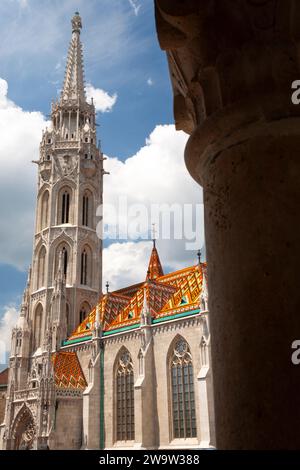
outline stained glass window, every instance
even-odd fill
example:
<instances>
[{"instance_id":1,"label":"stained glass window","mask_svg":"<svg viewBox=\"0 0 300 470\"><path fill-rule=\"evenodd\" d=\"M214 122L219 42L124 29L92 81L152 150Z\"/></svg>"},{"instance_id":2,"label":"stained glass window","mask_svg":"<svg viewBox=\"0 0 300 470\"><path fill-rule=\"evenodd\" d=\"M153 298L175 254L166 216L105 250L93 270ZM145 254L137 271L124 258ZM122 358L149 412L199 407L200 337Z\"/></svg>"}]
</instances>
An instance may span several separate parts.
<instances>
[{"instance_id":1,"label":"stained glass window","mask_svg":"<svg viewBox=\"0 0 300 470\"><path fill-rule=\"evenodd\" d=\"M134 430L135 426L134 419L134 378L132 360L128 351L124 351L120 356L118 362L116 374L116 408L117 436L117 440L123 441L130 440L134 440L135 436Z\"/></svg>"},{"instance_id":2,"label":"stained glass window","mask_svg":"<svg viewBox=\"0 0 300 470\"><path fill-rule=\"evenodd\" d=\"M197 436L195 402L193 364L189 346L185 340L180 339L176 342L170 364L172 396L172 411L173 433L173 438L191 438Z\"/></svg>"}]
</instances>

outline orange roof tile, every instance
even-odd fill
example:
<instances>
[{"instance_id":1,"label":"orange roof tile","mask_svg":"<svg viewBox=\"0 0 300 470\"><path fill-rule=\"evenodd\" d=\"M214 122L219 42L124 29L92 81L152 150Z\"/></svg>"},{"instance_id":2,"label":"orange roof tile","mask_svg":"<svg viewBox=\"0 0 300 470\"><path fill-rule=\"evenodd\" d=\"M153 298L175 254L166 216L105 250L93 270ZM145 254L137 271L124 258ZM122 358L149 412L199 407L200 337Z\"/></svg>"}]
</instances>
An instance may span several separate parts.
<instances>
[{"instance_id":1,"label":"orange roof tile","mask_svg":"<svg viewBox=\"0 0 300 470\"><path fill-rule=\"evenodd\" d=\"M52 356L54 371L55 381L56 387L60 388L85 389L87 385L81 366L76 353L74 352L58 352Z\"/></svg>"},{"instance_id":2,"label":"orange roof tile","mask_svg":"<svg viewBox=\"0 0 300 470\"><path fill-rule=\"evenodd\" d=\"M152 280L164 274L157 250L154 244L151 254L148 267L147 275L146 279L150 279Z\"/></svg>"},{"instance_id":3,"label":"orange roof tile","mask_svg":"<svg viewBox=\"0 0 300 470\"><path fill-rule=\"evenodd\" d=\"M203 283L203 277L206 271L206 262L192 266L164 275L156 247L154 245L150 257L148 274L145 282L132 285L102 296L98 305L100 312L100 319L103 330L108 331L120 328L120 327L134 325L139 323L143 304L144 294L144 289L146 289L146 296L152 318L159 318L199 309L199 301ZM69 340L77 340L91 335L95 321L96 309L94 308L87 317L76 329L69 338Z\"/></svg>"}]
</instances>

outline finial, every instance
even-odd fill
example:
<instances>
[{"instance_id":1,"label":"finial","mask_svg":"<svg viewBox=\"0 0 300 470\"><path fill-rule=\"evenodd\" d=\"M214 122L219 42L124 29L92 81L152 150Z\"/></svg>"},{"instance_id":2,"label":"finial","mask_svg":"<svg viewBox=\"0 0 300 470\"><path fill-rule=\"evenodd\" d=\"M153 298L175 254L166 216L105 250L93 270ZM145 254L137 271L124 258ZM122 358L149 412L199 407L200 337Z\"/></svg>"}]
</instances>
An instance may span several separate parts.
<instances>
[{"instance_id":1,"label":"finial","mask_svg":"<svg viewBox=\"0 0 300 470\"><path fill-rule=\"evenodd\" d=\"M155 248L156 244L156 229L155 225L157 224L153 223L152 224L152 234L153 248Z\"/></svg>"},{"instance_id":2,"label":"finial","mask_svg":"<svg viewBox=\"0 0 300 470\"><path fill-rule=\"evenodd\" d=\"M108 295L109 292L109 283L107 280L106 285L106 291Z\"/></svg>"},{"instance_id":3,"label":"finial","mask_svg":"<svg viewBox=\"0 0 300 470\"><path fill-rule=\"evenodd\" d=\"M79 13L80 12L76 11L74 16L71 21L72 25L72 32L78 32L80 35L80 31L82 27L81 16L80 18Z\"/></svg>"},{"instance_id":4,"label":"finial","mask_svg":"<svg viewBox=\"0 0 300 470\"><path fill-rule=\"evenodd\" d=\"M198 261L199 266L201 263L201 250L199 249L197 253Z\"/></svg>"}]
</instances>

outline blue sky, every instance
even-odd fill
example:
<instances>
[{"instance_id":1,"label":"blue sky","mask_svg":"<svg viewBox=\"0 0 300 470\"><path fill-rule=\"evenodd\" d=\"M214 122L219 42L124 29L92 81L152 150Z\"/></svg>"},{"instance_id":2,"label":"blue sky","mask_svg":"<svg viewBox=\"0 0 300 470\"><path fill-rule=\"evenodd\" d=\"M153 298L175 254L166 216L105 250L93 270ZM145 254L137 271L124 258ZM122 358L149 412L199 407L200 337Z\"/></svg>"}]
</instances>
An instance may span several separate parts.
<instances>
[{"instance_id":1,"label":"blue sky","mask_svg":"<svg viewBox=\"0 0 300 470\"><path fill-rule=\"evenodd\" d=\"M111 94L118 93L118 99L113 113L106 113L98 117L99 132L104 152L122 159L136 153L157 123L164 124L172 122L172 98L166 57L159 47L156 35L152 0L141 0L135 4L140 6L137 16L128 0L26 0L0 0L0 41L1 77L8 81L11 99L23 108L29 111L40 110L45 116L49 113L51 100L57 96L57 92L63 82L65 61L70 35L70 19L75 11L79 11L82 17L83 27L81 36L84 47L85 75L87 81Z\"/></svg>"},{"instance_id":2,"label":"blue sky","mask_svg":"<svg viewBox=\"0 0 300 470\"><path fill-rule=\"evenodd\" d=\"M39 142L49 116L51 101L57 98L63 82L67 52L71 34L71 18L77 9L81 14L83 25L81 37L84 48L85 80L98 93L104 93L110 100L116 94L115 103L98 113L98 137L101 141L103 151L108 158L104 166L111 176L105 177L104 200L116 208L120 195L126 195L129 204L142 203L148 207L152 204L200 204L197 212L200 216L195 223L201 235L193 249L187 249L184 236L181 240L158 240L157 246L166 271L178 269L196 262L196 249L204 245L202 191L191 178L184 165L184 149L188 136L175 130L173 123L172 94L166 56L159 48L155 28L153 0L0 0L0 8L0 230L0 339L8 341L10 329L17 317L19 304L26 281L28 266L31 262L36 190L36 167L30 162L39 158ZM145 277L151 246L151 242L132 240L109 240L104 251L104 282L109 279L112 289L139 281ZM107 212L107 224L112 223ZM134 269L129 268L134 258Z\"/></svg>"}]
</instances>

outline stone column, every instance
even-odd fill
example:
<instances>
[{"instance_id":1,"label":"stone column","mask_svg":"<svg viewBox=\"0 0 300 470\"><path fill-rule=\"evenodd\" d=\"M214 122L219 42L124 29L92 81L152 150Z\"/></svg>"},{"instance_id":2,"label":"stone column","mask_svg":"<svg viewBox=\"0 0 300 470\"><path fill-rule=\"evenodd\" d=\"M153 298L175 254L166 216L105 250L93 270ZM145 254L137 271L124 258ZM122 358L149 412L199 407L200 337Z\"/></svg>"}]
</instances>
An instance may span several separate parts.
<instances>
[{"instance_id":1,"label":"stone column","mask_svg":"<svg viewBox=\"0 0 300 470\"><path fill-rule=\"evenodd\" d=\"M300 242L299 208L300 202L300 107L291 103L291 83L300 77L299 45L300 23L300 4L296 1L241 1L203 2L156 0L156 24L161 47L167 51L174 96L174 111L176 127L191 134L185 153L186 166L193 177L203 187L209 288L209 306L211 321L212 361L214 385L217 447L223 449L264 449L300 448L300 368L291 363L292 341L300 337L300 290L299 286Z\"/></svg>"}]
</instances>

